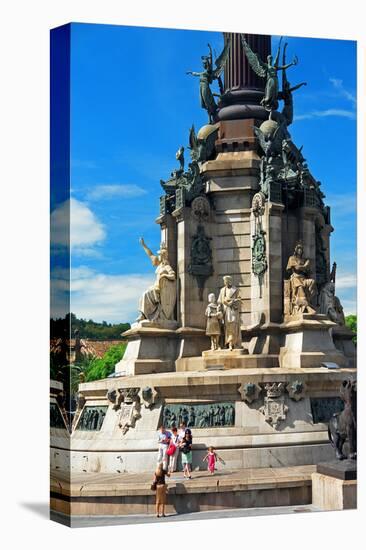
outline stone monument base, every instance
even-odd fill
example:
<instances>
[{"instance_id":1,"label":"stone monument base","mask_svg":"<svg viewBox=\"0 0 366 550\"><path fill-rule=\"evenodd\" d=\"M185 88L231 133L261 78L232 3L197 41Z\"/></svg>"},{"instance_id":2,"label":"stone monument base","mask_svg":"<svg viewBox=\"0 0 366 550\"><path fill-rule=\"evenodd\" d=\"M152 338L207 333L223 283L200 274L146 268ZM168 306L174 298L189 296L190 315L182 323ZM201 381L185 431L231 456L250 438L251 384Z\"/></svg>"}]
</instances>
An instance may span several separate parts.
<instances>
[{"instance_id":1,"label":"stone monument base","mask_svg":"<svg viewBox=\"0 0 366 550\"><path fill-rule=\"evenodd\" d=\"M354 333L347 327L338 325L332 329L332 337L336 348L344 354L349 361L349 367L356 367L356 350L354 342L353 343Z\"/></svg>"},{"instance_id":2,"label":"stone monument base","mask_svg":"<svg viewBox=\"0 0 366 550\"><path fill-rule=\"evenodd\" d=\"M202 461L209 445L213 445L225 461L228 469L243 468L290 466L319 463L333 459L333 449L328 440L327 423L334 409L342 380L354 375L354 369L289 369L273 367L269 368L238 368L218 370L206 368L202 370L119 376L81 384L78 388L86 400L84 410L105 408L106 415L101 426L78 427L76 422L69 445L57 447L57 465L65 469L70 468L70 444L72 455L72 471L77 472L101 473L126 472L154 472L157 458L157 431L160 425L167 422L167 428L173 422L171 414L175 413L174 423L178 424L186 408L186 423L191 426L194 438L193 468L206 469ZM225 420L219 415L213 419L203 420L202 411L225 407ZM251 356L238 353L237 360L250 360ZM118 402L119 395L124 396L124 401ZM189 416L193 407L195 419ZM301 386L300 392L296 393L296 386ZM151 389L150 394L146 393L147 388Z\"/></svg>"},{"instance_id":3,"label":"stone monument base","mask_svg":"<svg viewBox=\"0 0 366 550\"><path fill-rule=\"evenodd\" d=\"M353 509L357 508L357 462L353 460L348 460L340 461L336 461L321 463L317 465L317 471L312 474L312 505L323 510L336 510Z\"/></svg>"},{"instance_id":4,"label":"stone monument base","mask_svg":"<svg viewBox=\"0 0 366 550\"><path fill-rule=\"evenodd\" d=\"M213 351L209 350L202 353L202 362L205 369L222 367L224 369L247 368L270 368L279 366L278 355L272 354L265 355L259 354L255 354L249 355L247 349L234 349L231 351L227 349Z\"/></svg>"},{"instance_id":5,"label":"stone monument base","mask_svg":"<svg viewBox=\"0 0 366 550\"><path fill-rule=\"evenodd\" d=\"M123 336L128 339L126 351L122 360L116 364L115 371L117 375L134 375L174 371L177 345L176 329L177 323L173 321L167 321L163 324L154 323L147 321L142 321L133 325L131 329L123 333Z\"/></svg>"},{"instance_id":6,"label":"stone monument base","mask_svg":"<svg viewBox=\"0 0 366 550\"><path fill-rule=\"evenodd\" d=\"M314 314L300 314L287 317L285 322L281 327L285 335L285 341L280 350L280 365L284 368L306 368L318 366L324 362L332 362L341 367L345 367L349 366L349 361L342 351L336 348L332 338L331 331L336 325L326 315Z\"/></svg>"}]
</instances>

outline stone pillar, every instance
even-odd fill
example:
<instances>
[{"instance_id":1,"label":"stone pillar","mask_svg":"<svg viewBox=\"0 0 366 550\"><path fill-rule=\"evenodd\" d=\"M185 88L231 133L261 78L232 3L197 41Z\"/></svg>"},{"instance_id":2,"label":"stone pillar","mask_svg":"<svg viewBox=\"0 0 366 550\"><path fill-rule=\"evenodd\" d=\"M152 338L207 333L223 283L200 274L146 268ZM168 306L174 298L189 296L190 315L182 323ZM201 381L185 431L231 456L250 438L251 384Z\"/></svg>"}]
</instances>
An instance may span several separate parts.
<instances>
[{"instance_id":1,"label":"stone pillar","mask_svg":"<svg viewBox=\"0 0 366 550\"><path fill-rule=\"evenodd\" d=\"M177 270L177 232L176 221L174 217L170 214L165 214L156 218L156 223L160 224L161 230L161 242L164 242L166 244L168 251L168 256L170 264L175 271Z\"/></svg>"},{"instance_id":2,"label":"stone pillar","mask_svg":"<svg viewBox=\"0 0 366 550\"><path fill-rule=\"evenodd\" d=\"M253 335L249 345L249 353L254 354L278 354L280 348L279 341L280 325L283 315L283 281L282 258L282 216L284 207L281 203L265 202L262 194L258 193L253 200L251 219L252 251L251 290L251 328ZM258 237L260 241L260 246L265 246L266 256L266 267L264 273L258 273L261 269L261 262L256 268L256 247L255 242ZM262 201L260 206L256 205L256 200Z\"/></svg>"},{"instance_id":3,"label":"stone pillar","mask_svg":"<svg viewBox=\"0 0 366 550\"><path fill-rule=\"evenodd\" d=\"M197 266L193 267L192 250L192 241L197 236L198 226L203 226L205 237L211 239L211 213L208 211L208 216L201 220L196 216L194 208L188 207L178 208L172 213L176 220L177 232L177 272L178 286L177 317L180 327L177 331L180 341L178 356L176 365L178 370L184 370L184 358L198 356L206 349L209 349L210 342L205 333L206 323L205 310L207 306L208 293L213 291L213 276L204 277L205 267L202 268L202 277L195 276ZM207 200L208 209L211 209Z\"/></svg>"},{"instance_id":4,"label":"stone pillar","mask_svg":"<svg viewBox=\"0 0 366 550\"><path fill-rule=\"evenodd\" d=\"M265 84L265 80L257 76L255 72L251 69L242 46L240 33L224 33L225 44L231 37L231 49L228 60L225 66L224 75L225 91L249 88L264 91ZM271 35L265 35L244 34L245 39L253 51L258 54L262 60L266 60L267 56L271 53Z\"/></svg>"},{"instance_id":5,"label":"stone pillar","mask_svg":"<svg viewBox=\"0 0 366 550\"><path fill-rule=\"evenodd\" d=\"M225 90L223 95L220 99L218 117L218 121L235 121L254 118L260 120L264 120L268 119L268 113L260 104L263 97L266 80L257 76L250 66L243 48L241 41L240 34L236 33L224 33L225 42L231 37L231 47L224 71ZM267 56L271 53L271 37L268 35L256 35L244 34L246 41L254 52L257 53L262 60L266 60Z\"/></svg>"},{"instance_id":6,"label":"stone pillar","mask_svg":"<svg viewBox=\"0 0 366 550\"><path fill-rule=\"evenodd\" d=\"M242 298L241 323L243 327L250 324L251 314L251 295L250 291L251 279L251 244L250 221L252 198L258 188L259 161L257 155L251 151L240 153L227 153L220 155L216 160L206 162L202 168L202 172L206 181L206 191L214 208L213 242L214 260L214 272L215 280L214 291L217 297L219 290L223 285L223 275L231 275L235 286L240 288L240 293Z\"/></svg>"}]
</instances>

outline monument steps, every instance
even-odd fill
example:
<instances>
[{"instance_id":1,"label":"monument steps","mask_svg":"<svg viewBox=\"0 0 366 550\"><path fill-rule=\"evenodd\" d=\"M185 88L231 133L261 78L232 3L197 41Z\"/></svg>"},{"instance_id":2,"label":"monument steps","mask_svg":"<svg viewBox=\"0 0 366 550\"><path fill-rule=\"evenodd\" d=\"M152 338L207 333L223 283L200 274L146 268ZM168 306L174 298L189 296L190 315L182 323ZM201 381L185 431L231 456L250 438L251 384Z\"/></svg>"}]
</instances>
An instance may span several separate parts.
<instances>
[{"instance_id":1,"label":"monument steps","mask_svg":"<svg viewBox=\"0 0 366 550\"><path fill-rule=\"evenodd\" d=\"M182 473L174 473L168 483L168 496L166 514L209 511L213 510L304 505L310 505L312 500L311 476L315 469L313 465L281 468L260 468L225 471L221 470L212 476L206 472L193 472L192 480L184 480ZM70 513L76 516L155 514L155 493L151 490L152 474L145 473L133 474L73 474L71 480L67 475L51 471L51 506L53 511L66 514Z\"/></svg>"}]
</instances>

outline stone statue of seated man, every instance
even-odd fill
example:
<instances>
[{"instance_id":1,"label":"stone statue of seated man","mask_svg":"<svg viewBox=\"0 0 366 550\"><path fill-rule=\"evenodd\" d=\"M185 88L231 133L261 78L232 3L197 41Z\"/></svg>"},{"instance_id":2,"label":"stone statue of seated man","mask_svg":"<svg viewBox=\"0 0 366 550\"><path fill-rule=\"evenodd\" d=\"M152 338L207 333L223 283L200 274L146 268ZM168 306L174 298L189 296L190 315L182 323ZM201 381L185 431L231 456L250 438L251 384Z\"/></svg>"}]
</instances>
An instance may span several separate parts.
<instances>
[{"instance_id":1,"label":"stone statue of seated man","mask_svg":"<svg viewBox=\"0 0 366 550\"><path fill-rule=\"evenodd\" d=\"M142 237L140 243L156 269L155 272L156 276L154 285L145 291L140 299L139 306L140 315L136 321L148 320L152 322L157 322L161 321L174 320L174 312L176 301L176 275L169 263L168 256L168 250L163 243L155 256L145 243Z\"/></svg>"},{"instance_id":2,"label":"stone statue of seated man","mask_svg":"<svg viewBox=\"0 0 366 550\"><path fill-rule=\"evenodd\" d=\"M290 275L289 283L290 289L290 314L293 315L299 313L316 313L316 310L311 305L316 293L316 281L310 277L311 269L310 260L303 257L303 246L301 242L298 242L295 247L294 253L289 258L286 270L288 275Z\"/></svg>"}]
</instances>

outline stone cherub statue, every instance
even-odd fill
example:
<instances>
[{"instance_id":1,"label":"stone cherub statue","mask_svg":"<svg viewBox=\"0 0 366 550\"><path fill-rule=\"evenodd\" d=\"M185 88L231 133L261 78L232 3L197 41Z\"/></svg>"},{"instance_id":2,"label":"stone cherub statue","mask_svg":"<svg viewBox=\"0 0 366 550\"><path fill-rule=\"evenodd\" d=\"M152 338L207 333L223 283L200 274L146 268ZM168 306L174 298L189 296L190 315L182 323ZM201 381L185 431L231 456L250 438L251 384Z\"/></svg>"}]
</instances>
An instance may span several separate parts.
<instances>
[{"instance_id":1,"label":"stone cherub statue","mask_svg":"<svg viewBox=\"0 0 366 550\"><path fill-rule=\"evenodd\" d=\"M316 313L316 310L311 305L316 292L316 281L310 277L311 268L310 264L310 260L303 257L303 244L299 241L296 245L293 255L289 258L286 270L288 275L290 275L289 283L290 285L290 314L303 313Z\"/></svg>"},{"instance_id":2,"label":"stone cherub statue","mask_svg":"<svg viewBox=\"0 0 366 550\"><path fill-rule=\"evenodd\" d=\"M221 288L218 300L218 304L219 304L223 313L223 317L225 333L225 345L228 345L231 352L235 348L240 348L241 346L240 308L241 299L239 289L234 286L233 285L231 276L223 276L224 283L224 287Z\"/></svg>"},{"instance_id":3,"label":"stone cherub statue","mask_svg":"<svg viewBox=\"0 0 366 550\"><path fill-rule=\"evenodd\" d=\"M167 247L163 243L155 256L145 243L143 238L140 238L140 243L156 269L156 277L154 285L144 292L140 300L139 307L140 315L137 321L148 320L154 322L159 321L174 320L174 310L176 302L176 275L169 263Z\"/></svg>"},{"instance_id":4,"label":"stone cherub statue","mask_svg":"<svg viewBox=\"0 0 366 550\"><path fill-rule=\"evenodd\" d=\"M219 305L217 304L215 294L211 293L208 296L208 305L206 309L205 314L207 318L206 331L206 335L210 336L211 340L211 350L215 351L221 349L219 345L219 341L221 333L221 322L223 315Z\"/></svg>"},{"instance_id":5,"label":"stone cherub statue","mask_svg":"<svg viewBox=\"0 0 366 550\"><path fill-rule=\"evenodd\" d=\"M214 96L219 94L213 94L210 87L214 80L218 80L221 95L223 92L223 87L220 75L221 75L229 53L231 43L228 41L225 45L221 53L215 61L216 68L213 68L213 57L211 45L208 43L209 55L203 56L201 57L204 71L200 72L188 71L187 74L199 77L200 79L200 97L201 107L206 110L209 116L209 123L212 124L215 120L218 107L215 101Z\"/></svg>"},{"instance_id":6,"label":"stone cherub statue","mask_svg":"<svg viewBox=\"0 0 366 550\"><path fill-rule=\"evenodd\" d=\"M270 111L278 109L278 94L279 90L278 75L278 71L286 69L297 64L299 59L295 56L292 62L284 65L278 66L281 40L278 49L277 54L274 60L271 54L267 58L267 62L262 61L257 54L252 51L249 45L246 41L244 35L241 35L241 40L246 56L253 71L260 77L266 79L266 83L264 97L261 103L266 110Z\"/></svg>"}]
</instances>

